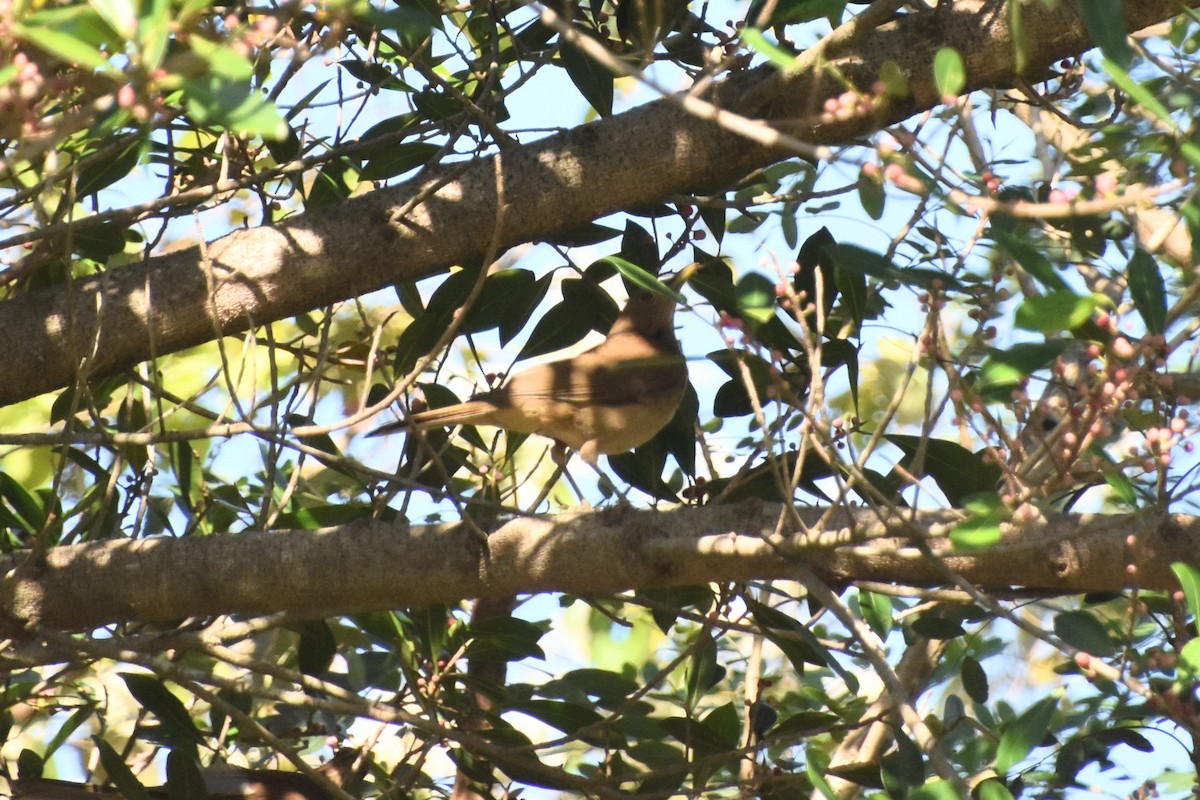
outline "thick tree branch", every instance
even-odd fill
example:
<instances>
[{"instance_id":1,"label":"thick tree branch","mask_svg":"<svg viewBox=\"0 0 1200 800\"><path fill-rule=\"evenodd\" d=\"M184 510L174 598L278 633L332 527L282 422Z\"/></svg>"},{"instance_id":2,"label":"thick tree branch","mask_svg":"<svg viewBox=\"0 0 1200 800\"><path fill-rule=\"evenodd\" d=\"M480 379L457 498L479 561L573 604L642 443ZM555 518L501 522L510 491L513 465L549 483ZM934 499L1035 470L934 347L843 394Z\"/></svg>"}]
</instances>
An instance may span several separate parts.
<instances>
[{"instance_id":1,"label":"thick tree branch","mask_svg":"<svg viewBox=\"0 0 1200 800\"><path fill-rule=\"evenodd\" d=\"M752 144L663 100L465 165L442 166L410 181L275 226L240 231L202 247L165 255L88 280L27 294L0 304L0 339L22 343L22 352L0 372L0 404L10 403L213 339L482 257L496 214L496 173L503 172L507 209L499 240L506 246L542 239L615 211L653 202L680 192L727 185L749 171L787 157L787 153ZM1011 86L1018 81L1006 3L989 0L963 0L899 17L828 57L840 74L865 91L889 61L907 74L910 97L879 103L874 115L829 123L818 116L823 100L846 88L819 67L787 77L760 70L734 74L714 89L711 101L744 115L761 117L797 138L819 144L845 142L940 103L930 66L937 48L953 47L965 56L968 88ZM1090 46L1072 3L1022 2L1028 77L1036 81L1057 60L1078 53ZM1176 0L1146 0L1125 5L1130 30L1166 19L1179 10Z\"/></svg>"},{"instance_id":2,"label":"thick tree branch","mask_svg":"<svg viewBox=\"0 0 1200 800\"><path fill-rule=\"evenodd\" d=\"M976 554L954 554L943 536L958 517L954 512L925 511L884 524L869 510L837 512L829 526L771 541L782 506L753 502L669 511L630 511L616 517L592 512L508 521L490 536L488 557L481 556L476 535L461 523L412 527L369 521L321 531L245 532L232 536L119 540L53 548L32 565L19 553L0 558L0 570L9 575L1 599L4 617L15 624L35 623L57 628L82 629L117 621L165 621L232 613L255 614L281 611L323 615L546 591L599 596L627 589L794 577L795 559L834 582L866 580L937 586L945 577L906 537L926 538L944 563L976 585L1066 592L1111 591L1133 586L1163 590L1177 586L1169 563L1182 560L1200 567L1200 517L1139 515L1059 515L1027 528L1007 530L1003 544ZM823 509L801 509L805 525L817 526Z\"/></svg>"}]
</instances>

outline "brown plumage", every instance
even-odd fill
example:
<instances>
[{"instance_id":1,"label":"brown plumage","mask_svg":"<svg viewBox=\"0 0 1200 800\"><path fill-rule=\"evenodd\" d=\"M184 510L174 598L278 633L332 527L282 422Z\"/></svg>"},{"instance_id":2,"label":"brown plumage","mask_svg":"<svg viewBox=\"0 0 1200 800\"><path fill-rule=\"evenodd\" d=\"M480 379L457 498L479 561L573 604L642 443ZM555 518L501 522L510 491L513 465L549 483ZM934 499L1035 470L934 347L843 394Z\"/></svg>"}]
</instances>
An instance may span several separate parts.
<instances>
[{"instance_id":1,"label":"brown plumage","mask_svg":"<svg viewBox=\"0 0 1200 800\"><path fill-rule=\"evenodd\" d=\"M659 294L639 292L632 296L602 343L575 357L532 367L513 375L503 386L476 395L463 403L416 413L406 419L377 428L370 437L405 429L464 424L493 425L513 432L541 434L577 450L586 461L595 465L599 454L623 453L648 441L671 420L687 385L687 370L673 327L675 300Z\"/></svg>"}]
</instances>

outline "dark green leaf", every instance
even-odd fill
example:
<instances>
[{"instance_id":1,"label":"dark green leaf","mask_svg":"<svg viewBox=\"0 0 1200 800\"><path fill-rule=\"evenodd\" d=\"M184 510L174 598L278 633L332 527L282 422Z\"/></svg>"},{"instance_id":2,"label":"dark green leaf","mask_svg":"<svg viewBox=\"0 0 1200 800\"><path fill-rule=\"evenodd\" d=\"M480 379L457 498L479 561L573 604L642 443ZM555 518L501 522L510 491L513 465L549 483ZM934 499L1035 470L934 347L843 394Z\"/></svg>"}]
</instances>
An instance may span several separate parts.
<instances>
[{"instance_id":1,"label":"dark green leaf","mask_svg":"<svg viewBox=\"0 0 1200 800\"><path fill-rule=\"evenodd\" d=\"M893 627L893 604L891 598L886 595L863 590L859 590L857 597L860 612L872 630L882 637L886 637Z\"/></svg>"},{"instance_id":2,"label":"dark green leaf","mask_svg":"<svg viewBox=\"0 0 1200 800\"><path fill-rule=\"evenodd\" d=\"M622 701L638 689L637 683L615 672L592 668L582 668L565 673L560 680L571 684L590 696L594 696L604 703Z\"/></svg>"},{"instance_id":3,"label":"dark green leaf","mask_svg":"<svg viewBox=\"0 0 1200 800\"><path fill-rule=\"evenodd\" d=\"M576 303L565 300L547 311L538 322L516 359L521 360L556 351L575 344L591 333L597 323L593 306L581 306Z\"/></svg>"},{"instance_id":4,"label":"dark green leaf","mask_svg":"<svg viewBox=\"0 0 1200 800\"><path fill-rule=\"evenodd\" d=\"M841 718L833 714L814 711L806 711L797 713L786 718L772 729L770 733L772 741L782 742L793 741L800 741L812 736L831 730L841 722Z\"/></svg>"},{"instance_id":5,"label":"dark green leaf","mask_svg":"<svg viewBox=\"0 0 1200 800\"><path fill-rule=\"evenodd\" d=\"M208 796L204 780L193 754L173 748L168 754L166 767L167 779L166 787L168 800L205 800Z\"/></svg>"},{"instance_id":6,"label":"dark green leaf","mask_svg":"<svg viewBox=\"0 0 1200 800\"><path fill-rule=\"evenodd\" d=\"M540 625L518 618L510 616L506 617L493 617L471 623L465 631L470 640L467 650L467 658L472 659L503 660L512 661L528 658L545 659L545 653L537 642L546 631Z\"/></svg>"},{"instance_id":7,"label":"dark green leaf","mask_svg":"<svg viewBox=\"0 0 1200 800\"><path fill-rule=\"evenodd\" d=\"M295 627L300 636L298 651L298 666L302 673L316 677L325 674L337 653L337 644L332 630L325 620L311 620L299 624Z\"/></svg>"},{"instance_id":8,"label":"dark green leaf","mask_svg":"<svg viewBox=\"0 0 1200 800\"><path fill-rule=\"evenodd\" d=\"M857 183L857 187L860 203L868 216L875 220L880 220L883 214L886 196L882 179L875 175L869 175L864 172L860 171Z\"/></svg>"},{"instance_id":9,"label":"dark green leaf","mask_svg":"<svg viewBox=\"0 0 1200 800\"><path fill-rule=\"evenodd\" d=\"M1106 58L1125 68L1129 68L1133 53L1127 41L1128 34L1123 0L1083 0L1074 5L1078 10L1088 34Z\"/></svg>"},{"instance_id":10,"label":"dark green leaf","mask_svg":"<svg viewBox=\"0 0 1200 800\"><path fill-rule=\"evenodd\" d=\"M797 620L767 605L748 598L744 598L748 609L765 637L776 645L792 663L798 673L803 673L806 663L821 667L832 666L833 660L824 647L810 630Z\"/></svg>"},{"instance_id":11,"label":"dark green leaf","mask_svg":"<svg viewBox=\"0 0 1200 800\"><path fill-rule=\"evenodd\" d=\"M601 117L611 116L614 96L614 76L608 69L592 59L574 45L564 41L559 54L562 65L571 81ZM581 35L590 35L581 31ZM599 43L596 38L591 41Z\"/></svg>"},{"instance_id":12,"label":"dark green leaf","mask_svg":"<svg viewBox=\"0 0 1200 800\"><path fill-rule=\"evenodd\" d=\"M709 634L702 632L693 647L691 656L687 662L686 679L688 706L694 708L702 698L724 675L724 670L717 662L717 648L715 639Z\"/></svg>"},{"instance_id":13,"label":"dark green leaf","mask_svg":"<svg viewBox=\"0 0 1200 800\"><path fill-rule=\"evenodd\" d=\"M394 368L398 375L407 375L422 357L438 342L452 322L455 314L466 300L478 276L478 271L470 269L464 269L453 273L435 290L424 313L416 317L401 334L397 342Z\"/></svg>"},{"instance_id":14,"label":"dark green leaf","mask_svg":"<svg viewBox=\"0 0 1200 800\"><path fill-rule=\"evenodd\" d=\"M989 694L989 687L987 675L979 661L970 655L964 656L960 670L960 677L967 695L975 702L982 704L987 702Z\"/></svg>"},{"instance_id":15,"label":"dark green leaf","mask_svg":"<svg viewBox=\"0 0 1200 800\"><path fill-rule=\"evenodd\" d=\"M1028 273L1050 290L1070 291L1069 287L1050 262L1039 250L1027 241L1008 231L993 229L989 234L1000 248L1011 257Z\"/></svg>"},{"instance_id":16,"label":"dark green leaf","mask_svg":"<svg viewBox=\"0 0 1200 800\"><path fill-rule=\"evenodd\" d=\"M601 243L615 238L621 235L622 231L606 226L595 223L589 223L584 225L557 232L545 239L546 242L570 247L582 247Z\"/></svg>"},{"instance_id":17,"label":"dark green leaf","mask_svg":"<svg viewBox=\"0 0 1200 800\"><path fill-rule=\"evenodd\" d=\"M1132 299L1149 332L1153 334L1161 334L1165 331L1167 315L1167 298L1165 284L1158 264L1151 254L1138 246L1129 260L1127 271L1127 278Z\"/></svg>"},{"instance_id":18,"label":"dark green leaf","mask_svg":"<svg viewBox=\"0 0 1200 800\"><path fill-rule=\"evenodd\" d=\"M62 744L66 742L82 724L92 717L96 710L95 706L89 704L76 709L62 724L47 743L41 755L42 759L50 759Z\"/></svg>"},{"instance_id":19,"label":"dark green leaf","mask_svg":"<svg viewBox=\"0 0 1200 800\"><path fill-rule=\"evenodd\" d=\"M939 778L931 781L920 787L913 790L907 794L905 800L963 800L954 784L947 780Z\"/></svg>"},{"instance_id":20,"label":"dark green leaf","mask_svg":"<svg viewBox=\"0 0 1200 800\"><path fill-rule=\"evenodd\" d=\"M194 753L196 745L204 743L204 739L182 702L168 690L164 683L155 676L143 674L119 673L131 694L141 706L158 718L168 739L176 750Z\"/></svg>"},{"instance_id":21,"label":"dark green leaf","mask_svg":"<svg viewBox=\"0 0 1200 800\"><path fill-rule=\"evenodd\" d=\"M870 276L882 281L894 281L906 286L928 289L939 288L944 290L961 288L961 283L951 275L942 271L919 268L901 269L883 256L855 245L843 244L830 244L824 250L834 261L835 265L853 274Z\"/></svg>"},{"instance_id":22,"label":"dark green leaf","mask_svg":"<svg viewBox=\"0 0 1200 800\"><path fill-rule=\"evenodd\" d=\"M619 257L651 274L657 274L660 263L658 247L656 240L646 229L632 220L628 220L621 242Z\"/></svg>"},{"instance_id":23,"label":"dark green leaf","mask_svg":"<svg viewBox=\"0 0 1200 800\"><path fill-rule=\"evenodd\" d=\"M996 758L996 768L1002 775L1007 773L1027 756L1036 747L1042 744L1046 738L1058 704L1057 698L1049 697L1036 703L1005 727L998 744Z\"/></svg>"},{"instance_id":24,"label":"dark green leaf","mask_svg":"<svg viewBox=\"0 0 1200 800\"><path fill-rule=\"evenodd\" d=\"M526 291L511 298L511 302L506 305L499 323L498 333L501 345L506 345L516 336L529 320L533 312L545 297L553 276L549 272L540 278ZM612 304L611 298L607 301Z\"/></svg>"},{"instance_id":25,"label":"dark green leaf","mask_svg":"<svg viewBox=\"0 0 1200 800\"><path fill-rule=\"evenodd\" d=\"M715 241L719 244L722 242L726 229L727 212L726 208L715 206L703 205L699 207L699 215L712 234Z\"/></svg>"},{"instance_id":26,"label":"dark green leaf","mask_svg":"<svg viewBox=\"0 0 1200 800\"><path fill-rule=\"evenodd\" d=\"M1054 619L1054 630L1056 635L1069 645L1097 657L1108 657L1114 655L1119 649L1117 644L1113 641L1108 629L1093 613L1083 610L1073 610L1059 613Z\"/></svg>"},{"instance_id":27,"label":"dark green leaf","mask_svg":"<svg viewBox=\"0 0 1200 800\"><path fill-rule=\"evenodd\" d=\"M973 453L954 441L930 438L924 440L924 458L919 470L916 460L921 448L922 438L918 436L891 434L884 437L904 452L903 467L918 475L932 478L953 506L963 507L969 495L995 491L1002 474L1000 465L985 460L982 453Z\"/></svg>"},{"instance_id":28,"label":"dark green leaf","mask_svg":"<svg viewBox=\"0 0 1200 800\"><path fill-rule=\"evenodd\" d=\"M988 400L994 402L1006 402L1010 400L1012 391L1037 371L1050 365L1060 355L1075 344L1071 340L1060 339L1037 343L1018 343L1005 350L993 349L982 365L977 390Z\"/></svg>"},{"instance_id":29,"label":"dark green leaf","mask_svg":"<svg viewBox=\"0 0 1200 800\"><path fill-rule=\"evenodd\" d=\"M413 142L405 144L389 146L386 151L370 159L361 170L361 179L376 181L394 177L426 164L442 148L437 145L423 142Z\"/></svg>"},{"instance_id":30,"label":"dark green leaf","mask_svg":"<svg viewBox=\"0 0 1200 800\"><path fill-rule=\"evenodd\" d=\"M926 776L923 760L920 750L903 732L897 730L895 737L896 749L881 759L881 776L885 789L894 797L903 797L912 789L923 784Z\"/></svg>"},{"instance_id":31,"label":"dark green leaf","mask_svg":"<svg viewBox=\"0 0 1200 800\"><path fill-rule=\"evenodd\" d=\"M118 753L105 739L98 735L92 735L91 740L96 749L99 756L100 763L109 779L126 800L150 800L150 795L146 788L142 785Z\"/></svg>"},{"instance_id":32,"label":"dark green leaf","mask_svg":"<svg viewBox=\"0 0 1200 800\"><path fill-rule=\"evenodd\" d=\"M722 743L725 749L732 750L738 747L741 728L741 723L736 709L733 702L728 702L710 711L701 721L701 725L712 734L714 738Z\"/></svg>"},{"instance_id":33,"label":"dark green leaf","mask_svg":"<svg viewBox=\"0 0 1200 800\"><path fill-rule=\"evenodd\" d=\"M579 729L596 725L604 720L594 709L577 704L551 700L527 700L508 704L506 710L520 712L536 719L568 735L574 735ZM600 747L618 748L623 746L623 739L610 729L601 729L581 738L584 742Z\"/></svg>"},{"instance_id":34,"label":"dark green leaf","mask_svg":"<svg viewBox=\"0 0 1200 800\"><path fill-rule=\"evenodd\" d=\"M742 277L738 282L736 288L737 309L740 317L761 325L774 318L776 303L775 284L763 274L751 272Z\"/></svg>"},{"instance_id":35,"label":"dark green leaf","mask_svg":"<svg viewBox=\"0 0 1200 800\"><path fill-rule=\"evenodd\" d=\"M145 149L146 141L140 137L130 137L130 141L114 153L106 153L104 158L98 160L92 159L86 162L86 166L80 170L76 184L76 195L81 198L93 194L123 178L136 166Z\"/></svg>"},{"instance_id":36,"label":"dark green leaf","mask_svg":"<svg viewBox=\"0 0 1200 800\"><path fill-rule=\"evenodd\" d=\"M929 639L942 640L963 637L966 633L959 621L934 614L927 614L920 615L912 624L913 631Z\"/></svg>"},{"instance_id":37,"label":"dark green leaf","mask_svg":"<svg viewBox=\"0 0 1200 800\"><path fill-rule=\"evenodd\" d=\"M356 175L353 170L353 166L346 158L336 158L327 162L318 170L305 201L305 207L309 210L338 203L348 198L357 182Z\"/></svg>"},{"instance_id":38,"label":"dark green leaf","mask_svg":"<svg viewBox=\"0 0 1200 800\"><path fill-rule=\"evenodd\" d=\"M40 778L43 774L45 765L44 760L41 756L32 750L25 748L19 754L17 760L17 770L18 778L25 780L29 780Z\"/></svg>"},{"instance_id":39,"label":"dark green leaf","mask_svg":"<svg viewBox=\"0 0 1200 800\"><path fill-rule=\"evenodd\" d=\"M76 250L85 257L103 263L111 256L123 252L126 244L126 229L123 225L115 224L100 224L87 226L74 232L72 238Z\"/></svg>"},{"instance_id":40,"label":"dark green leaf","mask_svg":"<svg viewBox=\"0 0 1200 800\"><path fill-rule=\"evenodd\" d=\"M683 717L669 717L658 721L662 728L671 736L690 748L699 756L712 756L728 752L736 746L736 737L731 745L726 736L725 730L719 725L709 725Z\"/></svg>"}]
</instances>

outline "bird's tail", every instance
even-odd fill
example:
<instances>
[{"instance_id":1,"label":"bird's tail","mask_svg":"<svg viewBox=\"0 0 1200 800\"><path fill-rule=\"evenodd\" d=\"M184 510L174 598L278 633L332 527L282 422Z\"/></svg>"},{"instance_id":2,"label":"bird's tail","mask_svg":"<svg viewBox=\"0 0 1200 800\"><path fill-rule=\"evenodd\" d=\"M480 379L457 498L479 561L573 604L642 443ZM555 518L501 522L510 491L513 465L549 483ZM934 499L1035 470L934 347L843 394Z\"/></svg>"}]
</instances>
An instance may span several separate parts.
<instances>
[{"instance_id":1,"label":"bird's tail","mask_svg":"<svg viewBox=\"0 0 1200 800\"><path fill-rule=\"evenodd\" d=\"M481 421L497 410L496 406L490 402L479 400L471 400L439 408L431 409L413 414L402 420L387 424L370 432L367 436L372 437L410 429L475 423Z\"/></svg>"}]
</instances>

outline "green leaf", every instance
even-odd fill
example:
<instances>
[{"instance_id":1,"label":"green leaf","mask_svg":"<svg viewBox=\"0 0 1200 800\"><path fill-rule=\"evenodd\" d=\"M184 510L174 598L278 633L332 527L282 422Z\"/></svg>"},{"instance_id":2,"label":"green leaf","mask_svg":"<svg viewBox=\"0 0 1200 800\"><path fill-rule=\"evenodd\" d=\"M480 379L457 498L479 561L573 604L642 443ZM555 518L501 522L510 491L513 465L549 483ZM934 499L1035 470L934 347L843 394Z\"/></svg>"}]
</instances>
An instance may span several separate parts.
<instances>
[{"instance_id":1,"label":"green leaf","mask_svg":"<svg viewBox=\"0 0 1200 800\"><path fill-rule=\"evenodd\" d=\"M1074 343L1069 340L1060 339L1039 343L1019 343L1005 350L993 349L981 367L977 389L987 400L995 402L1006 402L1010 400L1012 391L1039 369L1047 367Z\"/></svg>"},{"instance_id":2,"label":"green leaf","mask_svg":"<svg viewBox=\"0 0 1200 800\"><path fill-rule=\"evenodd\" d=\"M917 618L912 624L913 631L929 639L946 640L965 636L966 632L959 621L935 614L926 613Z\"/></svg>"},{"instance_id":3,"label":"green leaf","mask_svg":"<svg viewBox=\"0 0 1200 800\"><path fill-rule=\"evenodd\" d=\"M16 38L24 40L48 54L90 70L109 72L116 70L106 57L93 45L76 37L61 29L41 25L12 22L11 27L11 34Z\"/></svg>"},{"instance_id":4,"label":"green leaf","mask_svg":"<svg viewBox=\"0 0 1200 800\"><path fill-rule=\"evenodd\" d=\"M125 177L137 164L147 144L147 140L140 137L130 137L130 141L121 149L101 160L90 160L79 172L76 183L76 196L81 197L91 195Z\"/></svg>"},{"instance_id":5,"label":"green leaf","mask_svg":"<svg viewBox=\"0 0 1200 800\"><path fill-rule=\"evenodd\" d=\"M746 27L741 34L742 41L752 50L760 54L769 62L785 73L789 73L795 70L797 62L795 54L791 53L765 38L761 31L753 27Z\"/></svg>"},{"instance_id":6,"label":"green leaf","mask_svg":"<svg viewBox=\"0 0 1200 800\"><path fill-rule=\"evenodd\" d=\"M167 48L171 30L171 0L144 0L140 16L135 22L135 34L140 47L140 60L139 68L150 74L161 66Z\"/></svg>"},{"instance_id":7,"label":"green leaf","mask_svg":"<svg viewBox=\"0 0 1200 800\"><path fill-rule=\"evenodd\" d=\"M574 735L579 729L596 725L604 720L593 708L577 704L559 701L531 699L508 704L505 710L523 713L569 735ZM582 741L600 747L619 748L624 746L622 737L611 729L598 729L597 732L582 737Z\"/></svg>"},{"instance_id":8,"label":"green leaf","mask_svg":"<svg viewBox=\"0 0 1200 800\"><path fill-rule=\"evenodd\" d=\"M779 723L770 731L770 737L773 742L801 741L810 737L831 730L843 721L836 715L824 712L812 711L803 711L790 716Z\"/></svg>"},{"instance_id":9,"label":"green leaf","mask_svg":"<svg viewBox=\"0 0 1200 800\"><path fill-rule=\"evenodd\" d=\"M860 611L864 619L873 630L883 638L892 630L894 624L892 599L886 595L863 590L859 590L857 597Z\"/></svg>"},{"instance_id":10,"label":"green leaf","mask_svg":"<svg viewBox=\"0 0 1200 800\"><path fill-rule=\"evenodd\" d=\"M383 152L367 161L361 172L361 179L376 181L394 177L426 164L442 148L438 145L422 142L409 142L411 143L390 146Z\"/></svg>"},{"instance_id":11,"label":"green leaf","mask_svg":"<svg viewBox=\"0 0 1200 800\"><path fill-rule=\"evenodd\" d=\"M1054 619L1054 633L1069 645L1095 656L1108 657L1118 653L1119 647L1113 640L1107 627L1088 610L1072 610L1059 613Z\"/></svg>"},{"instance_id":12,"label":"green leaf","mask_svg":"<svg viewBox=\"0 0 1200 800\"><path fill-rule=\"evenodd\" d=\"M298 624L295 628L300 636L298 651L298 665L301 672L314 677L324 674L328 669L337 653L337 643L332 630L325 620L310 620Z\"/></svg>"},{"instance_id":13,"label":"green leaf","mask_svg":"<svg viewBox=\"0 0 1200 800\"><path fill-rule=\"evenodd\" d=\"M962 284L955 277L943 271L923 268L912 268L902 269L883 256L855 245L843 244L830 244L824 247L824 253L833 259L836 266L854 274L864 274L888 282L894 281L902 285L927 289L939 288L943 290L952 289L962 289Z\"/></svg>"},{"instance_id":14,"label":"green leaf","mask_svg":"<svg viewBox=\"0 0 1200 800\"><path fill-rule=\"evenodd\" d=\"M44 760L49 760L61 745L67 741L81 725L89 719L96 711L96 706L88 704L75 710L62 724L47 743L41 755Z\"/></svg>"},{"instance_id":15,"label":"green leaf","mask_svg":"<svg viewBox=\"0 0 1200 800\"><path fill-rule=\"evenodd\" d=\"M997 747L996 770L1002 774L1006 774L1045 740L1058 705L1057 697L1048 697L1036 703L1005 727Z\"/></svg>"},{"instance_id":16,"label":"green leaf","mask_svg":"<svg viewBox=\"0 0 1200 800\"><path fill-rule=\"evenodd\" d=\"M1179 652L1177 680L1181 683L1193 684L1200 676L1200 638L1194 638L1185 645Z\"/></svg>"},{"instance_id":17,"label":"green leaf","mask_svg":"<svg viewBox=\"0 0 1200 800\"><path fill-rule=\"evenodd\" d=\"M1027 296L1017 308L1015 318L1016 327L1046 333L1056 333L1060 331L1070 331L1090 319L1099 305L1093 296L1080 296L1069 290L1056 290L1043 295Z\"/></svg>"},{"instance_id":18,"label":"green leaf","mask_svg":"<svg viewBox=\"0 0 1200 800\"><path fill-rule=\"evenodd\" d=\"M101 765L110 780L118 790L122 796L128 800L150 800L150 795L147 789L138 780L132 771L113 747L99 735L94 735L90 738L98 753Z\"/></svg>"},{"instance_id":19,"label":"green leaf","mask_svg":"<svg viewBox=\"0 0 1200 800\"><path fill-rule=\"evenodd\" d=\"M467 628L465 634L471 639L467 649L467 658L514 661L530 658L542 660L546 654L537 642L545 633L544 628L532 622L514 617L493 617L471 623Z\"/></svg>"},{"instance_id":20,"label":"green leaf","mask_svg":"<svg viewBox=\"0 0 1200 800\"><path fill-rule=\"evenodd\" d=\"M637 683L613 671L593 668L582 668L565 673L559 680L574 686L589 696L593 696L603 703L612 703L624 700L638 689Z\"/></svg>"},{"instance_id":21,"label":"green leaf","mask_svg":"<svg viewBox=\"0 0 1200 800\"><path fill-rule=\"evenodd\" d=\"M1013 800L1013 796L1004 783L995 778L989 778L979 783L975 788L974 793L975 800Z\"/></svg>"},{"instance_id":22,"label":"green leaf","mask_svg":"<svg viewBox=\"0 0 1200 800\"><path fill-rule=\"evenodd\" d=\"M838 800L840 796L829 784L825 776L829 769L830 764L828 756L816 749L809 749L806 754L805 773L814 786L826 800Z\"/></svg>"},{"instance_id":23,"label":"green leaf","mask_svg":"<svg viewBox=\"0 0 1200 800\"><path fill-rule=\"evenodd\" d=\"M961 93L965 85L965 68L962 58L958 52L952 48L945 47L938 50L934 60L934 76L939 95L943 99L955 97Z\"/></svg>"},{"instance_id":24,"label":"green leaf","mask_svg":"<svg viewBox=\"0 0 1200 800\"><path fill-rule=\"evenodd\" d=\"M1133 301L1149 332L1153 334L1161 334L1165 331L1167 315L1167 298L1165 284L1159 267L1153 256L1141 247L1137 247L1129 261L1127 271L1127 279Z\"/></svg>"},{"instance_id":25,"label":"green leaf","mask_svg":"<svg viewBox=\"0 0 1200 800\"><path fill-rule=\"evenodd\" d=\"M1096 44L1107 59L1127 69L1132 61L1133 52L1127 41L1128 33L1126 25L1123 0L1083 0L1074 5L1078 10L1090 38Z\"/></svg>"},{"instance_id":26,"label":"green leaf","mask_svg":"<svg viewBox=\"0 0 1200 800\"><path fill-rule=\"evenodd\" d=\"M398 375L407 375L416 364L440 339L453 320L453 316L466 300L479 274L475 269L463 269L449 275L433 293L424 312L418 316L406 327L397 340L394 368Z\"/></svg>"},{"instance_id":27,"label":"green leaf","mask_svg":"<svg viewBox=\"0 0 1200 800\"><path fill-rule=\"evenodd\" d=\"M128 673L119 673L132 695L142 707L157 717L174 749L195 751L195 745L204 743L204 739L182 702L170 692L161 680L152 675Z\"/></svg>"},{"instance_id":28,"label":"green leaf","mask_svg":"<svg viewBox=\"0 0 1200 800\"><path fill-rule=\"evenodd\" d=\"M560 60L570 80L601 117L611 116L614 96L614 78L610 71L587 55L579 48L568 42L564 42L559 53ZM590 35L581 31L581 35ZM593 38L594 43L600 41Z\"/></svg>"},{"instance_id":29,"label":"green leaf","mask_svg":"<svg viewBox=\"0 0 1200 800\"><path fill-rule=\"evenodd\" d=\"M989 688L987 675L980 662L972 656L964 656L960 671L960 676L964 689L969 697L977 703L982 704L987 702L989 694Z\"/></svg>"},{"instance_id":30,"label":"green leaf","mask_svg":"<svg viewBox=\"0 0 1200 800\"><path fill-rule=\"evenodd\" d=\"M962 800L954 784L944 779L935 779L908 793L905 800Z\"/></svg>"},{"instance_id":31,"label":"green leaf","mask_svg":"<svg viewBox=\"0 0 1200 800\"><path fill-rule=\"evenodd\" d=\"M652 275L657 274L660 264L658 244L653 235L642 226L633 220L628 219L622 236L619 257L639 267L647 273Z\"/></svg>"},{"instance_id":32,"label":"green leaf","mask_svg":"<svg viewBox=\"0 0 1200 800\"><path fill-rule=\"evenodd\" d=\"M877 220L881 219L884 210L886 194L883 182L878 177L869 175L860 170L857 182L857 187L860 203L865 211L872 219Z\"/></svg>"},{"instance_id":33,"label":"green leaf","mask_svg":"<svg viewBox=\"0 0 1200 800\"><path fill-rule=\"evenodd\" d=\"M763 274L748 273L737 283L736 292L738 312L741 317L755 323L762 324L774 318L776 301L775 284Z\"/></svg>"},{"instance_id":34,"label":"green leaf","mask_svg":"<svg viewBox=\"0 0 1200 800\"><path fill-rule=\"evenodd\" d=\"M1194 619L1200 620L1200 570L1185 562L1173 562L1170 566L1180 584L1184 594L1188 610Z\"/></svg>"},{"instance_id":35,"label":"green leaf","mask_svg":"<svg viewBox=\"0 0 1200 800\"><path fill-rule=\"evenodd\" d=\"M694 645L685 670L688 707L694 708L704 695L724 677L725 671L717 662L717 648L715 640L710 634L702 632Z\"/></svg>"},{"instance_id":36,"label":"green leaf","mask_svg":"<svg viewBox=\"0 0 1200 800\"><path fill-rule=\"evenodd\" d=\"M1106 57L1101 60L1101 65L1109 74L1115 84L1139 105L1143 107L1173 131L1178 132L1178 125L1165 105L1145 85L1135 82L1121 64Z\"/></svg>"},{"instance_id":37,"label":"green leaf","mask_svg":"<svg viewBox=\"0 0 1200 800\"><path fill-rule=\"evenodd\" d=\"M984 459L982 452L974 454L954 441L928 438L924 440L924 459L919 470L919 476L927 476L933 479L952 505L963 508L969 496L984 493L993 493L1002 475L1002 466ZM907 470L918 471L916 460L922 445L922 437L910 435L889 434L884 437L904 452L905 456L901 463Z\"/></svg>"},{"instance_id":38,"label":"green leaf","mask_svg":"<svg viewBox=\"0 0 1200 800\"><path fill-rule=\"evenodd\" d=\"M223 78L216 71L198 77L186 78L183 83L189 116L201 124L227 125L236 135L247 137L259 136L269 140L283 140L287 138L290 129L272 100L254 89L246 82Z\"/></svg>"},{"instance_id":39,"label":"green leaf","mask_svg":"<svg viewBox=\"0 0 1200 800\"><path fill-rule=\"evenodd\" d=\"M636 264L618 256L608 256L600 259L600 262L613 266L628 282L634 286L653 293L673 298L678 302L684 302L683 296L669 287L656 276Z\"/></svg>"},{"instance_id":40,"label":"green leaf","mask_svg":"<svg viewBox=\"0 0 1200 800\"><path fill-rule=\"evenodd\" d=\"M168 754L166 768L167 778L166 787L168 800L206 800L208 796L204 779L193 754L183 751L174 749Z\"/></svg>"},{"instance_id":41,"label":"green leaf","mask_svg":"<svg viewBox=\"0 0 1200 800\"><path fill-rule=\"evenodd\" d=\"M596 304L581 304L565 298L562 302L549 309L537 323L525 344L517 356L518 361L563 349L579 342L596 328ZM587 280L564 281L563 288L565 296L568 284L581 284L577 287L581 292L586 291L582 285L590 286L592 291L603 293Z\"/></svg>"},{"instance_id":42,"label":"green leaf","mask_svg":"<svg viewBox=\"0 0 1200 800\"><path fill-rule=\"evenodd\" d=\"M1050 262L1039 250L1027 241L1008 231L993 228L989 234L999 247L1017 262L1023 270L1032 276L1047 288L1053 290L1070 291L1069 287Z\"/></svg>"},{"instance_id":43,"label":"green leaf","mask_svg":"<svg viewBox=\"0 0 1200 800\"><path fill-rule=\"evenodd\" d=\"M118 36L124 39L132 39L137 32L139 22L137 9L132 0L89 0L88 3L113 30Z\"/></svg>"}]
</instances>

